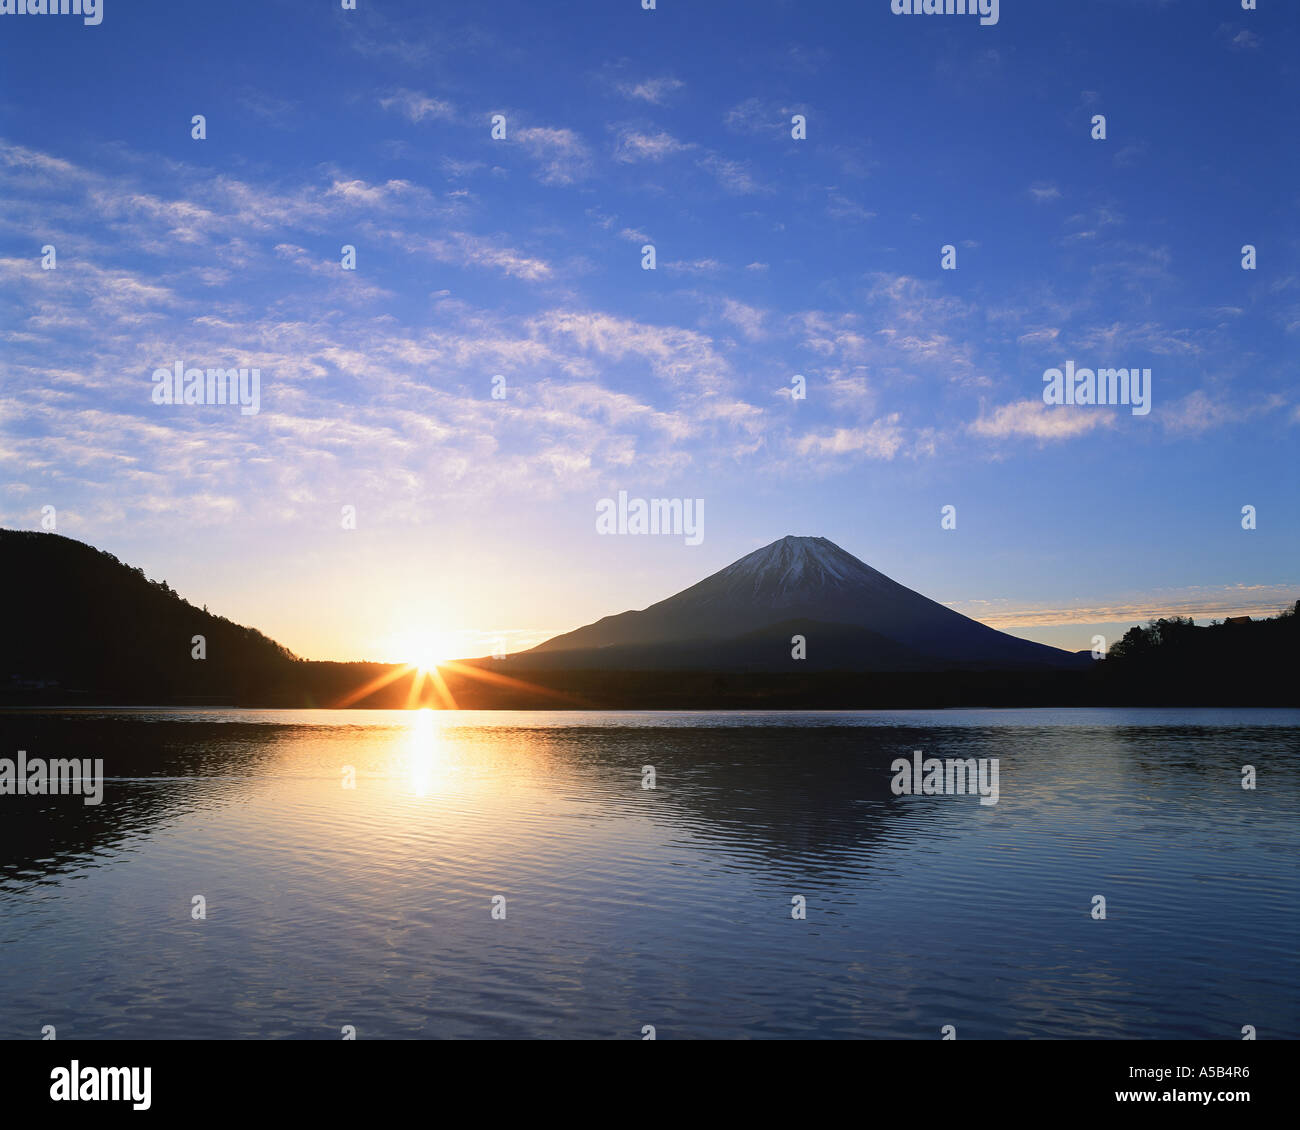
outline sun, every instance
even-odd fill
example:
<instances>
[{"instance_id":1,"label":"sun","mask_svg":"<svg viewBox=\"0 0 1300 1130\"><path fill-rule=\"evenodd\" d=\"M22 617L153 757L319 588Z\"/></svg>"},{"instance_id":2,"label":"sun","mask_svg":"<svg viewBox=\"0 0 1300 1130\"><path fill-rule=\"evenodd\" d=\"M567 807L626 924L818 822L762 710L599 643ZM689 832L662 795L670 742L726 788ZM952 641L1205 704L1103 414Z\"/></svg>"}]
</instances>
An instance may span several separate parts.
<instances>
[{"instance_id":1,"label":"sun","mask_svg":"<svg viewBox=\"0 0 1300 1130\"><path fill-rule=\"evenodd\" d=\"M402 649L401 657L407 664L422 672L428 672L434 670L448 657L439 653L443 650L431 642L417 641Z\"/></svg>"},{"instance_id":2,"label":"sun","mask_svg":"<svg viewBox=\"0 0 1300 1130\"><path fill-rule=\"evenodd\" d=\"M343 708L365 700L384 688L403 680L410 684L406 708L421 711L433 704L435 709L459 710L448 676L454 685L467 679L548 697L569 707L580 701L572 694L525 682L484 665L458 663L458 659L473 658L482 641L479 633L464 631L450 633L407 628L391 634L377 643L376 650L382 649L375 662L389 665L372 678L340 695L332 705Z\"/></svg>"},{"instance_id":3,"label":"sun","mask_svg":"<svg viewBox=\"0 0 1300 1130\"><path fill-rule=\"evenodd\" d=\"M423 673L429 673L446 663L457 658L459 653L458 642L447 636L434 631L410 630L393 637L389 650L394 660L408 665Z\"/></svg>"},{"instance_id":4,"label":"sun","mask_svg":"<svg viewBox=\"0 0 1300 1130\"><path fill-rule=\"evenodd\" d=\"M429 673L455 658L456 654L453 646L446 641L434 639L415 647L406 660L422 673Z\"/></svg>"}]
</instances>

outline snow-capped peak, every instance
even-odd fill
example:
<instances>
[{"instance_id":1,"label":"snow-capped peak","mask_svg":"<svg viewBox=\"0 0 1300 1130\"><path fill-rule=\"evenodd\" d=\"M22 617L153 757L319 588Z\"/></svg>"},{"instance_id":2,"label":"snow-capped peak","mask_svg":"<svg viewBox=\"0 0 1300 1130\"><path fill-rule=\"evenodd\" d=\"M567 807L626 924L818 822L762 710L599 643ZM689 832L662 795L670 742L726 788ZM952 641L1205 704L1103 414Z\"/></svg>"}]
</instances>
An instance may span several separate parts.
<instances>
[{"instance_id":1,"label":"snow-capped peak","mask_svg":"<svg viewBox=\"0 0 1300 1130\"><path fill-rule=\"evenodd\" d=\"M688 588L646 608L609 617L543 643L534 652L598 652L621 647L634 649L622 662L640 663L658 647L661 663L690 663L690 657L709 654L708 647L729 641L728 646L762 648L772 643L747 642L776 625L782 625L781 638L788 642L803 625L825 642L828 624L832 633L868 633L855 645L882 662L975 663L1040 663L1065 654L1004 634L960 614L896 582L823 537L788 536L756 550ZM773 654L789 655L788 646L774 648Z\"/></svg>"},{"instance_id":2,"label":"snow-capped peak","mask_svg":"<svg viewBox=\"0 0 1300 1130\"><path fill-rule=\"evenodd\" d=\"M760 592L769 599L804 592L839 588L877 576L874 571L826 538L790 535L778 540L747 555L715 575L712 580L730 589L748 589L756 595Z\"/></svg>"}]
</instances>

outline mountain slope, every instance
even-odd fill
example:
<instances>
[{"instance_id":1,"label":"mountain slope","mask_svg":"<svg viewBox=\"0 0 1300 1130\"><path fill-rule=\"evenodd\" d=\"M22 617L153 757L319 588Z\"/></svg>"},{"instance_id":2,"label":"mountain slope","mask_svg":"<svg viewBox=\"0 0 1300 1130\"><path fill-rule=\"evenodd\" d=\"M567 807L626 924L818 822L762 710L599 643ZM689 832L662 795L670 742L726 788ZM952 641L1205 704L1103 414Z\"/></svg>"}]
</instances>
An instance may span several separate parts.
<instances>
[{"instance_id":1,"label":"mountain slope","mask_svg":"<svg viewBox=\"0 0 1300 1130\"><path fill-rule=\"evenodd\" d=\"M749 665L791 667L789 627L817 624L824 643L833 636L835 665L872 669L910 669L958 666L1081 666L1079 656L1002 633L962 615L899 584L825 538L788 536L760 549L677 594L640 611L625 612L558 636L517 657L517 663L545 666L594 662L607 667L648 665L656 668L683 659L691 667L716 666L719 654L743 650L746 636L762 651L749 651ZM825 666L816 656L818 632L808 629L808 666Z\"/></svg>"},{"instance_id":2,"label":"mountain slope","mask_svg":"<svg viewBox=\"0 0 1300 1130\"><path fill-rule=\"evenodd\" d=\"M112 555L53 533L0 530L0 591L5 597L5 626L0 635L0 687L51 684L70 691L86 691L97 701L164 701L174 696L227 697L278 681L295 663L291 653L264 635L189 604L163 582L153 582ZM199 661L191 656L194 635L205 637L206 659Z\"/></svg>"}]
</instances>

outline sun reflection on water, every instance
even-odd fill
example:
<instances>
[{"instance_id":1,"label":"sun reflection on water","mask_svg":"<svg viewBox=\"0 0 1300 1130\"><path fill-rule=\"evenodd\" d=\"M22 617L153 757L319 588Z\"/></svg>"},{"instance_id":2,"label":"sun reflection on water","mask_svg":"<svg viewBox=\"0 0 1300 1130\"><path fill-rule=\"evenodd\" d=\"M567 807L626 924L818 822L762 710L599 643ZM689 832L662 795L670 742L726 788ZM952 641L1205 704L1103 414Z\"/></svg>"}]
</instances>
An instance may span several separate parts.
<instances>
[{"instance_id":1,"label":"sun reflection on water","mask_svg":"<svg viewBox=\"0 0 1300 1130\"><path fill-rule=\"evenodd\" d=\"M412 791L419 797L424 797L433 791L436 783L440 783L445 771L440 749L439 730L433 711L426 708L415 711L410 727L408 757Z\"/></svg>"}]
</instances>

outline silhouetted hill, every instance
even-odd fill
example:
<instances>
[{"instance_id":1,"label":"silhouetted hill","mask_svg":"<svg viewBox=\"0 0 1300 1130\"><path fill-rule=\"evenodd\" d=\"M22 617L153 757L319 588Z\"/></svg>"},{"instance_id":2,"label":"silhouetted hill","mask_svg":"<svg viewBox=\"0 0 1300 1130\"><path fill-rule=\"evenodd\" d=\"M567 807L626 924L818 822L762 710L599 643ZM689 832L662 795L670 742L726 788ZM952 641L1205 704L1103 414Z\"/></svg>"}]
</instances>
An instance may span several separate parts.
<instances>
[{"instance_id":1,"label":"silhouetted hill","mask_svg":"<svg viewBox=\"0 0 1300 1130\"><path fill-rule=\"evenodd\" d=\"M1297 676L1297 652L1300 647L1300 600L1293 607L1271 618L1252 619L1245 617L1199 627L1189 618L1174 617L1151 620L1146 627L1134 626L1113 646L1103 666L1108 687L1117 701L1189 701L1210 705L1220 702L1284 705L1300 703L1300 680Z\"/></svg>"},{"instance_id":2,"label":"silhouetted hill","mask_svg":"<svg viewBox=\"0 0 1300 1130\"><path fill-rule=\"evenodd\" d=\"M166 702L178 699L241 699L282 681L293 668L295 656L259 632L192 606L162 581L153 581L108 553L57 534L0 530L0 590L3 594L5 630L0 637L0 686L17 692L39 690L41 684L55 684L66 702L83 696L94 702ZM192 659L193 636L205 637L207 659Z\"/></svg>"}]
</instances>

